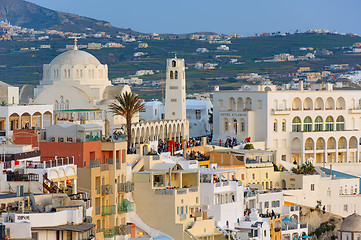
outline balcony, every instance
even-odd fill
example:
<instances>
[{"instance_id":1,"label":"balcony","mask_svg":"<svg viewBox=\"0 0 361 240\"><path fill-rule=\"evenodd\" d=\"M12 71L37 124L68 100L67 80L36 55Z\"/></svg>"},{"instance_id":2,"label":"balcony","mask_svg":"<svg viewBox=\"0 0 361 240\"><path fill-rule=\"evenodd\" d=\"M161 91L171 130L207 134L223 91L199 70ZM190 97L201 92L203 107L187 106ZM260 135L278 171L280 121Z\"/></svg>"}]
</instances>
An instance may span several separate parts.
<instances>
[{"instance_id":1,"label":"balcony","mask_svg":"<svg viewBox=\"0 0 361 240\"><path fill-rule=\"evenodd\" d=\"M101 211L100 212L100 207L98 206L96 207L95 208L95 215L99 215Z\"/></svg>"},{"instance_id":2,"label":"balcony","mask_svg":"<svg viewBox=\"0 0 361 240\"><path fill-rule=\"evenodd\" d=\"M116 214L116 205L105 205L107 206L102 206L102 215L112 215Z\"/></svg>"},{"instance_id":3,"label":"balcony","mask_svg":"<svg viewBox=\"0 0 361 240\"><path fill-rule=\"evenodd\" d=\"M102 195L108 195L113 193L113 190L112 185L102 185Z\"/></svg>"},{"instance_id":4,"label":"balcony","mask_svg":"<svg viewBox=\"0 0 361 240\"><path fill-rule=\"evenodd\" d=\"M121 235L122 236L131 234L132 230L132 226L130 225L121 225L119 226L118 227L119 235Z\"/></svg>"},{"instance_id":5,"label":"balcony","mask_svg":"<svg viewBox=\"0 0 361 240\"><path fill-rule=\"evenodd\" d=\"M272 115L287 115L291 114L291 110L290 108L286 108L284 109L272 109Z\"/></svg>"},{"instance_id":6,"label":"balcony","mask_svg":"<svg viewBox=\"0 0 361 240\"><path fill-rule=\"evenodd\" d=\"M119 204L118 205L118 213L124 213L133 212L134 210L134 202L132 202L126 199L121 199L121 203Z\"/></svg>"},{"instance_id":7,"label":"balcony","mask_svg":"<svg viewBox=\"0 0 361 240\"><path fill-rule=\"evenodd\" d=\"M357 108L353 108L349 109L349 113L352 114L357 114L361 113L361 107L355 107Z\"/></svg>"},{"instance_id":8,"label":"balcony","mask_svg":"<svg viewBox=\"0 0 361 240\"><path fill-rule=\"evenodd\" d=\"M115 227L111 228L106 228L102 229L102 231L104 235L105 238L111 238L119 235L119 232L118 227Z\"/></svg>"},{"instance_id":9,"label":"balcony","mask_svg":"<svg viewBox=\"0 0 361 240\"><path fill-rule=\"evenodd\" d=\"M39 175L37 174L16 174L12 173L14 174L7 174L7 180L8 182L21 181L31 182L32 181L39 181Z\"/></svg>"},{"instance_id":10,"label":"balcony","mask_svg":"<svg viewBox=\"0 0 361 240\"><path fill-rule=\"evenodd\" d=\"M96 186L95 188L96 190L96 194L100 194L100 191L101 187L100 186Z\"/></svg>"},{"instance_id":11,"label":"balcony","mask_svg":"<svg viewBox=\"0 0 361 240\"><path fill-rule=\"evenodd\" d=\"M101 164L100 167L101 172L102 171L106 171L109 170L109 165L107 164Z\"/></svg>"},{"instance_id":12,"label":"balcony","mask_svg":"<svg viewBox=\"0 0 361 240\"><path fill-rule=\"evenodd\" d=\"M133 183L129 181L125 183L119 183L118 186L118 192L128 193L129 192L134 192L134 183Z\"/></svg>"}]
</instances>

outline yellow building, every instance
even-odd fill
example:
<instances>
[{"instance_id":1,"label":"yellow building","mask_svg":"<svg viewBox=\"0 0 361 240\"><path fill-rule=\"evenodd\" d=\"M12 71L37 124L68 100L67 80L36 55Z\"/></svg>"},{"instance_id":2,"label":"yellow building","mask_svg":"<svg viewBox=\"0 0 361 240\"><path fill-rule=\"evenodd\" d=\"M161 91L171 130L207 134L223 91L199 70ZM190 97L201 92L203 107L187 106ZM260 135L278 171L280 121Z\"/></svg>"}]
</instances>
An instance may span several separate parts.
<instances>
[{"instance_id":1,"label":"yellow building","mask_svg":"<svg viewBox=\"0 0 361 240\"><path fill-rule=\"evenodd\" d=\"M138 48L148 48L148 44L146 43L139 43L138 46Z\"/></svg>"},{"instance_id":2,"label":"yellow building","mask_svg":"<svg viewBox=\"0 0 361 240\"><path fill-rule=\"evenodd\" d=\"M106 238L108 239L112 239L118 236L123 236L131 234L133 225L127 224L127 213L134 211L134 202L131 201L131 193L134 189L134 184L127 179L126 142L117 142L102 142L102 160L98 161L91 161L90 168L82 168L78 170L79 178L79 188L85 191L90 190L91 196L93 203L92 221L96 226L95 236L97 240Z\"/></svg>"},{"instance_id":3,"label":"yellow building","mask_svg":"<svg viewBox=\"0 0 361 240\"><path fill-rule=\"evenodd\" d=\"M270 233L271 240L281 240L282 238L282 224L281 217L279 216L274 216L270 218L269 217Z\"/></svg>"},{"instance_id":4,"label":"yellow building","mask_svg":"<svg viewBox=\"0 0 361 240\"><path fill-rule=\"evenodd\" d=\"M225 149L216 149L210 153L210 163L216 163L218 168L225 169L230 169L235 170L237 179L246 181L246 185L253 184L257 184L261 185L264 189L279 188L281 187L280 178L280 172L275 172L272 162L273 152L260 150L247 150Z\"/></svg>"},{"instance_id":5,"label":"yellow building","mask_svg":"<svg viewBox=\"0 0 361 240\"><path fill-rule=\"evenodd\" d=\"M134 173L133 180L135 184L134 199L136 203L136 212L143 221L153 228L157 229L175 239L176 240L181 240L185 239L189 240L202 239L206 240L223 239L223 235L215 227L214 220L209 218L207 212L201 210L200 201L200 193L199 189L200 183L200 174L198 170L183 170L180 164L172 163L158 163L152 166L152 170L148 171Z\"/></svg>"}]
</instances>

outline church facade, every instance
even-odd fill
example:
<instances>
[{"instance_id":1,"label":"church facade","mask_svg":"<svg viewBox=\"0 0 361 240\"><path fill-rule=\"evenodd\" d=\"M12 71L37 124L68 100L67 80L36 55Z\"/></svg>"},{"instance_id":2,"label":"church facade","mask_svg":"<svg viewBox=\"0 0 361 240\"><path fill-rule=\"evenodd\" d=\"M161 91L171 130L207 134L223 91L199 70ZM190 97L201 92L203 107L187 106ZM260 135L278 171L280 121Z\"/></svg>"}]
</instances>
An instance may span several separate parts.
<instances>
[{"instance_id":1,"label":"church facade","mask_svg":"<svg viewBox=\"0 0 361 240\"><path fill-rule=\"evenodd\" d=\"M98 59L89 53L79 50L75 44L74 49L65 52L57 56L48 64L44 64L43 69L43 78L34 90L34 98L30 100L30 104L53 104L56 118L61 115L61 119L54 119L55 124L58 120L65 121L74 121L80 110L86 116L93 114L94 110L101 111L103 127L106 119L109 120L111 130L124 130L125 119L120 116L114 116L108 105L115 100L115 96L132 91L128 85L112 85L108 78L108 65L100 63ZM156 121L139 121L139 114L132 119L133 124L132 129L133 133L133 145L152 140L163 139L172 139L177 140L188 139L188 122L185 117L185 76L184 59L179 59L175 58L167 60L167 92L170 91L172 96L167 95L166 100L166 109L173 109L172 114L162 120ZM91 118L86 118L86 123L92 123ZM171 67L174 62L176 67ZM176 102L172 99L176 96ZM172 80L172 84L168 83ZM181 110L181 114L177 113Z\"/></svg>"}]
</instances>

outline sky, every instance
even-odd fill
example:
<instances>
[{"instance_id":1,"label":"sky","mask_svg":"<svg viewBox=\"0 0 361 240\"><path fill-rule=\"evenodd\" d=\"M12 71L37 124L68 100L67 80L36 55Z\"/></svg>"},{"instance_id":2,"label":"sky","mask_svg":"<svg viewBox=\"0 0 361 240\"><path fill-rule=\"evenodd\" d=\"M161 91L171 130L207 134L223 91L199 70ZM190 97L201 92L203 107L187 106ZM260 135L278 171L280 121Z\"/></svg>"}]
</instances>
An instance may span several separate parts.
<instances>
[{"instance_id":1,"label":"sky","mask_svg":"<svg viewBox=\"0 0 361 240\"><path fill-rule=\"evenodd\" d=\"M187 33L207 31L228 34L236 33L245 36L257 33L282 31L283 32L306 31L310 29L326 29L343 33L355 33L361 35L360 25L361 17L360 11L361 7L361 0L233 0L125 0L42 0L26 0L54 10L67 12L110 22L115 27L128 28L145 33Z\"/></svg>"}]
</instances>

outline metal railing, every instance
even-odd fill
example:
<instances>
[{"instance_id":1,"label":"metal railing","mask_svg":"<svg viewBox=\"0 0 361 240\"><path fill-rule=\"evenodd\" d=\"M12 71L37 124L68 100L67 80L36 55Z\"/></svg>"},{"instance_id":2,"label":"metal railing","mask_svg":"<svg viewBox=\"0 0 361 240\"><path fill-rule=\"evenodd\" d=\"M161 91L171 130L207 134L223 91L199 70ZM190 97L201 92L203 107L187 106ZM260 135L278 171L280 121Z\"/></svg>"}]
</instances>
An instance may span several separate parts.
<instances>
[{"instance_id":1,"label":"metal railing","mask_svg":"<svg viewBox=\"0 0 361 240\"><path fill-rule=\"evenodd\" d=\"M106 206L102 206L102 215L112 215L116 214L116 205L104 205Z\"/></svg>"},{"instance_id":2,"label":"metal railing","mask_svg":"<svg viewBox=\"0 0 361 240\"><path fill-rule=\"evenodd\" d=\"M134 210L134 202L132 202L126 199L121 199L121 203L119 204L118 205L118 213L124 213L133 212Z\"/></svg>"},{"instance_id":3,"label":"metal railing","mask_svg":"<svg viewBox=\"0 0 361 240\"><path fill-rule=\"evenodd\" d=\"M113 190L112 185L102 185L102 195L106 195L114 193L113 192Z\"/></svg>"},{"instance_id":4,"label":"metal railing","mask_svg":"<svg viewBox=\"0 0 361 240\"><path fill-rule=\"evenodd\" d=\"M39 174L7 174L7 180L8 182L21 181L39 181Z\"/></svg>"},{"instance_id":5,"label":"metal railing","mask_svg":"<svg viewBox=\"0 0 361 240\"><path fill-rule=\"evenodd\" d=\"M133 183L129 181L125 182L127 183L119 183L118 186L118 192L134 192L134 183Z\"/></svg>"},{"instance_id":6,"label":"metal railing","mask_svg":"<svg viewBox=\"0 0 361 240\"><path fill-rule=\"evenodd\" d=\"M109 170L109 165L107 164L100 164L100 169L101 171L105 171Z\"/></svg>"}]
</instances>

